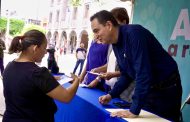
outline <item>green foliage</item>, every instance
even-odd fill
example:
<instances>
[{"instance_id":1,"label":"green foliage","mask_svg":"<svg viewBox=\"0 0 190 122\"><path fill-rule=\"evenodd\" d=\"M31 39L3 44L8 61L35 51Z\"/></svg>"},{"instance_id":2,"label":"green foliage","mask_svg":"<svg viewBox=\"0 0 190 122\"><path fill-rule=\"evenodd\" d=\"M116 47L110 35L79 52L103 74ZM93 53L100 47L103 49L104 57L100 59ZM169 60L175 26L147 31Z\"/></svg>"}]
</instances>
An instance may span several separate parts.
<instances>
[{"instance_id":1,"label":"green foliage","mask_svg":"<svg viewBox=\"0 0 190 122\"><path fill-rule=\"evenodd\" d=\"M70 0L71 5L74 6L80 6L81 4L81 0Z\"/></svg>"},{"instance_id":2,"label":"green foliage","mask_svg":"<svg viewBox=\"0 0 190 122\"><path fill-rule=\"evenodd\" d=\"M21 32L24 26L24 21L16 19L10 19L10 26L9 24L10 28L9 26L10 31L9 29L10 35L14 36L16 34ZM7 18L0 18L0 29L1 31L5 31L7 26Z\"/></svg>"},{"instance_id":3,"label":"green foliage","mask_svg":"<svg viewBox=\"0 0 190 122\"><path fill-rule=\"evenodd\" d=\"M7 20L6 18L0 18L0 29L1 31L5 31L6 30L6 26Z\"/></svg>"},{"instance_id":4,"label":"green foliage","mask_svg":"<svg viewBox=\"0 0 190 122\"><path fill-rule=\"evenodd\" d=\"M24 21L16 19L10 19L10 25L9 29L10 28L9 32L11 36L16 36L24 34L25 32L29 30L34 29L38 30L44 33L45 35L46 31L43 27L37 25L29 24L25 25ZM0 30L1 32L6 31L7 23L7 18L0 18Z\"/></svg>"},{"instance_id":5,"label":"green foliage","mask_svg":"<svg viewBox=\"0 0 190 122\"><path fill-rule=\"evenodd\" d=\"M15 35L19 33L21 33L22 30L25 24L24 25L24 21L15 19L10 19L10 35Z\"/></svg>"},{"instance_id":6,"label":"green foliage","mask_svg":"<svg viewBox=\"0 0 190 122\"><path fill-rule=\"evenodd\" d=\"M25 25L25 27L23 29L21 34L23 34L28 31L34 29L38 30L44 33L45 34L46 34L46 30L42 27L37 25L32 24L29 24Z\"/></svg>"}]
</instances>

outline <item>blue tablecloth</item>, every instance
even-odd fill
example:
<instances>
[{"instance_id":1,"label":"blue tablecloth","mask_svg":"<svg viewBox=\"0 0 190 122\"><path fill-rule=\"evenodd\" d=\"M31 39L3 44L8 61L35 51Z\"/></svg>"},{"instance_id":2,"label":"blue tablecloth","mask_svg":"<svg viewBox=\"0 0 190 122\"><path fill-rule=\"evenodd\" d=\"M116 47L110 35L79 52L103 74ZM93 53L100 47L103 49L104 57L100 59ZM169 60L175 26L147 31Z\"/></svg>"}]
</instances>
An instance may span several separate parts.
<instances>
[{"instance_id":1,"label":"blue tablecloth","mask_svg":"<svg viewBox=\"0 0 190 122\"><path fill-rule=\"evenodd\" d=\"M111 101L109 105L104 106L100 104L98 100L99 96L104 95L105 93L97 89L95 89L83 88L79 87L76 95L73 100L69 103L63 103L56 100L55 101L56 104L58 109L56 113L55 114L55 122L126 122L126 121L120 118L116 118L110 117L110 113L105 110L107 108L116 108L113 104L113 102L118 101L120 100L118 99L114 99ZM63 85L65 88L69 86L71 84L67 83Z\"/></svg>"}]
</instances>

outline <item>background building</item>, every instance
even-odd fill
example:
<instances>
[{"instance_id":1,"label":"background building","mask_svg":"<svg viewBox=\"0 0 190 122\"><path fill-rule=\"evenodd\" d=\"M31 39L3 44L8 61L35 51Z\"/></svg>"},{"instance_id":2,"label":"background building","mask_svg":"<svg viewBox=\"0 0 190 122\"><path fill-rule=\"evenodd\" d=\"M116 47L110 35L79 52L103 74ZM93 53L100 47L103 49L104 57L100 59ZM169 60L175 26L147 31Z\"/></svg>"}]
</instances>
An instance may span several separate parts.
<instances>
[{"instance_id":1,"label":"background building","mask_svg":"<svg viewBox=\"0 0 190 122\"><path fill-rule=\"evenodd\" d=\"M106 10L110 10L115 7L125 7L128 11L130 16L131 14L131 10L132 6L131 2L122 2L119 0L81 0L80 5L76 6L73 6L70 2L70 0L49 0L49 8L50 6L49 13L49 17L47 31L48 29L47 36L48 40L50 44L54 44L57 49L67 49L67 51L72 53L73 49L76 49L80 42L82 42L85 44L85 48L89 48L88 47L90 43L93 38L93 36L90 25L90 16L94 14L94 13L104 9Z\"/></svg>"}]
</instances>

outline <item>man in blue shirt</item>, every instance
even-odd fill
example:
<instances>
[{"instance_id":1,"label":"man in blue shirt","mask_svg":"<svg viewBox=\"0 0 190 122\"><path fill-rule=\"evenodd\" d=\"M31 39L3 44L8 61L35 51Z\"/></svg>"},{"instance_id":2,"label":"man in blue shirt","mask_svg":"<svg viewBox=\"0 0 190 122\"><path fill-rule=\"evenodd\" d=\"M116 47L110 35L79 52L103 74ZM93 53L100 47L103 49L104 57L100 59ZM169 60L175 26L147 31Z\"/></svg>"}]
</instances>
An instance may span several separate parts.
<instances>
[{"instance_id":1,"label":"man in blue shirt","mask_svg":"<svg viewBox=\"0 0 190 122\"><path fill-rule=\"evenodd\" d=\"M182 91L181 82L179 74L177 65L173 58L166 52L158 41L151 32L144 28L140 25L129 25L119 26L117 22L111 13L107 11L103 10L95 14L90 18L91 24L92 29L96 38L97 39L104 44L112 44L115 55L116 56L121 73L121 76L116 84L109 94L100 97L98 101L102 104L107 104L111 99L119 96L129 85L133 80L136 81L135 89L132 104L129 110L112 113L111 116L124 117L128 117L133 118L138 116L142 108L172 121L179 121L180 115L180 111Z\"/></svg>"}]
</instances>

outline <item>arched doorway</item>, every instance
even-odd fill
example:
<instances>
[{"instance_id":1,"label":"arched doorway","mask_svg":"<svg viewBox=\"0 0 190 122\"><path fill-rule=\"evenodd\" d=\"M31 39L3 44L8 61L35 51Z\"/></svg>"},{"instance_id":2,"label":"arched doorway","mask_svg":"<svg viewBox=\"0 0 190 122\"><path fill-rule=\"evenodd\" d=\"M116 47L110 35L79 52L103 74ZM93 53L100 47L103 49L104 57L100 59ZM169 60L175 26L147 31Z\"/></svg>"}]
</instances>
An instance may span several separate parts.
<instances>
[{"instance_id":1,"label":"arched doorway","mask_svg":"<svg viewBox=\"0 0 190 122\"><path fill-rule=\"evenodd\" d=\"M80 43L83 43L85 48L87 49L88 47L88 40L89 42L88 34L86 30L83 30L81 33L81 39Z\"/></svg>"},{"instance_id":2,"label":"arched doorway","mask_svg":"<svg viewBox=\"0 0 190 122\"><path fill-rule=\"evenodd\" d=\"M61 55L63 51L64 53L65 54L66 54L67 48L68 47L67 42L67 35L65 31L63 31L61 35L60 46L60 53Z\"/></svg>"},{"instance_id":3,"label":"arched doorway","mask_svg":"<svg viewBox=\"0 0 190 122\"><path fill-rule=\"evenodd\" d=\"M70 36L70 40L69 44L71 53L73 53L73 52L76 47L77 41L76 43L77 38L76 33L75 31L71 31Z\"/></svg>"},{"instance_id":4,"label":"arched doorway","mask_svg":"<svg viewBox=\"0 0 190 122\"><path fill-rule=\"evenodd\" d=\"M46 36L47 36L47 41L49 45L50 41L50 40L52 36L51 32L49 31Z\"/></svg>"},{"instance_id":5,"label":"arched doorway","mask_svg":"<svg viewBox=\"0 0 190 122\"><path fill-rule=\"evenodd\" d=\"M58 36L59 36L57 31L55 31L53 35L53 36L50 41L50 45L54 47L54 49L57 45L58 40Z\"/></svg>"}]
</instances>

